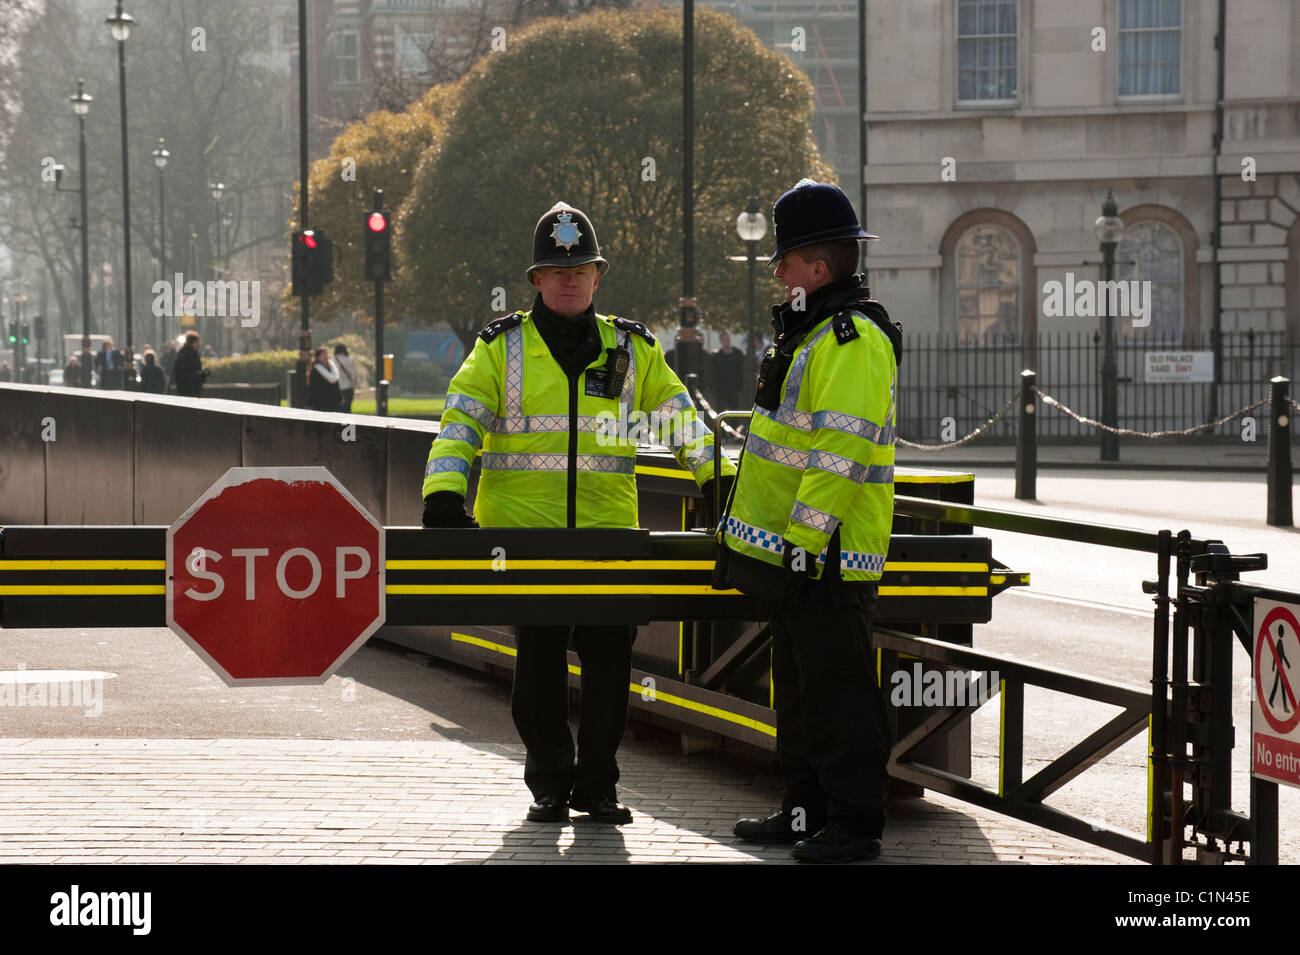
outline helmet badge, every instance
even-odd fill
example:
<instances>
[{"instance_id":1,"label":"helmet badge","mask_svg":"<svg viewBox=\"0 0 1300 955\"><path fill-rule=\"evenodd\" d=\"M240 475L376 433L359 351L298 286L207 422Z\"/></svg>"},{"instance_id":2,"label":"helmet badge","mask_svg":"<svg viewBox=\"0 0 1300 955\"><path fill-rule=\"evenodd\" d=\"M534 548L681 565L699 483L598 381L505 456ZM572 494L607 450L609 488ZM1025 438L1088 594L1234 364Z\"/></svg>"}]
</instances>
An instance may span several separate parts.
<instances>
[{"instance_id":1,"label":"helmet badge","mask_svg":"<svg viewBox=\"0 0 1300 955\"><path fill-rule=\"evenodd\" d=\"M551 236L555 241L556 247L561 247L568 251L575 245L577 245L582 234L576 222L572 222L572 214L568 212L561 212L557 217L558 221L554 224Z\"/></svg>"}]
</instances>

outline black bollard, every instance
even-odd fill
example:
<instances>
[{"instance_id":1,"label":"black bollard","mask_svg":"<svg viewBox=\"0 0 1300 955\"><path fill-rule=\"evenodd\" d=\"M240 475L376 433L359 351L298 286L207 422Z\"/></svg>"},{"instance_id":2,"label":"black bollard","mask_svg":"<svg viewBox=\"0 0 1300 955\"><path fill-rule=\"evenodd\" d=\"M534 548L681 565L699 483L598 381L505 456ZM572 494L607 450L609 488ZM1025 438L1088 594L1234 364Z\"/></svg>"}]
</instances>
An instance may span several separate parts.
<instances>
[{"instance_id":1,"label":"black bollard","mask_svg":"<svg viewBox=\"0 0 1300 955\"><path fill-rule=\"evenodd\" d=\"M1036 500L1036 475L1037 467L1036 444L1036 372L1024 369L1021 374L1015 473L1015 498L1022 500Z\"/></svg>"},{"instance_id":2,"label":"black bollard","mask_svg":"<svg viewBox=\"0 0 1300 955\"><path fill-rule=\"evenodd\" d=\"M1268 455L1267 524L1274 526L1293 526L1291 443L1290 439L1291 419L1289 404L1289 379L1279 376L1271 379L1269 443Z\"/></svg>"}]
</instances>

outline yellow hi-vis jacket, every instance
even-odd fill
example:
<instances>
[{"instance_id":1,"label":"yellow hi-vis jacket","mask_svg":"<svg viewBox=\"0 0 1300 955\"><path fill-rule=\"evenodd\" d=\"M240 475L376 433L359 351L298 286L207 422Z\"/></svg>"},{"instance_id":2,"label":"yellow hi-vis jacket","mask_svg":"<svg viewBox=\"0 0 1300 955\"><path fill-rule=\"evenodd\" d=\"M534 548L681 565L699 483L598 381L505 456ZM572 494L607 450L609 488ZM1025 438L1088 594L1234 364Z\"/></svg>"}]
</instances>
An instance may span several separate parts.
<instances>
[{"instance_id":1,"label":"yellow hi-vis jacket","mask_svg":"<svg viewBox=\"0 0 1300 955\"><path fill-rule=\"evenodd\" d=\"M838 574L843 581L877 581L881 576L889 544L892 521L897 364L893 343L883 330L859 312L850 312L853 325L836 332L833 314L810 327L793 358L775 411L756 407L729 508L719 527L719 541L737 557L782 567L786 541L818 560L812 575L820 580L826 567L828 542L839 528Z\"/></svg>"},{"instance_id":2,"label":"yellow hi-vis jacket","mask_svg":"<svg viewBox=\"0 0 1300 955\"><path fill-rule=\"evenodd\" d=\"M660 344L642 323L596 314L603 349L625 346L631 359L620 395L604 397L605 351L572 381L555 360L527 311L489 323L451 382L439 434L432 446L425 473L423 497L442 490L466 495L469 470L481 447L481 469L473 516L482 527L528 527L637 528L638 502L634 468L638 437L667 445L700 487L713 476L715 450L711 431L698 419L685 387L667 364ZM735 475L735 465L724 456L721 473Z\"/></svg>"}]
</instances>

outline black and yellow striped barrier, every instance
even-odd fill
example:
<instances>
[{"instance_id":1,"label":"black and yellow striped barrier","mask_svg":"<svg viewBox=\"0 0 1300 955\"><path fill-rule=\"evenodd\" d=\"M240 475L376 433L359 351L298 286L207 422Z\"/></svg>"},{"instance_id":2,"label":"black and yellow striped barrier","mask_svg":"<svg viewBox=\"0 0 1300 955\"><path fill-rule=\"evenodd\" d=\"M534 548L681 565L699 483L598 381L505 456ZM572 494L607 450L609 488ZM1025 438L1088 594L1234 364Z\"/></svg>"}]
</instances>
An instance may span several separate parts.
<instances>
[{"instance_id":1,"label":"black and yellow striped barrier","mask_svg":"<svg viewBox=\"0 0 1300 955\"><path fill-rule=\"evenodd\" d=\"M711 536L701 532L653 532L641 530L434 530L390 526L386 531L386 624L400 626L614 623L643 624L653 620L764 620L770 615L763 602L734 591L715 591L710 586L715 545ZM0 528L0 625L7 628L165 626L165 526L14 526ZM880 584L876 620L978 623L990 621L992 597L1007 587L1028 585L1028 574L1009 571L993 560L989 539L970 536L894 535Z\"/></svg>"}]
</instances>

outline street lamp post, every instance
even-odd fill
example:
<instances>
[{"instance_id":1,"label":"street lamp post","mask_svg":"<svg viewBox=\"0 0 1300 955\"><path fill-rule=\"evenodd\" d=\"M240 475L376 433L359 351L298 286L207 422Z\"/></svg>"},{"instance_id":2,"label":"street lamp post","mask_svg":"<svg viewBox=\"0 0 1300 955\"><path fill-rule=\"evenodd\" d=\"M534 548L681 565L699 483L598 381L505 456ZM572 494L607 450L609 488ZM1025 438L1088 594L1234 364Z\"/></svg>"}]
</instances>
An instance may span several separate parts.
<instances>
[{"instance_id":1,"label":"street lamp post","mask_svg":"<svg viewBox=\"0 0 1300 955\"><path fill-rule=\"evenodd\" d=\"M171 155L165 146L165 138L159 137L158 146L152 153L158 172L159 208L159 253L160 279L164 282L168 281L166 258L164 170ZM158 315L156 340L160 349L164 347L162 343L165 336L166 310ZM175 297L175 290L173 290L173 301Z\"/></svg>"},{"instance_id":2,"label":"street lamp post","mask_svg":"<svg viewBox=\"0 0 1300 955\"><path fill-rule=\"evenodd\" d=\"M209 183L209 188L214 204L214 234L213 249L214 271L219 267L215 265L216 260L220 260L222 252L222 203L225 187L223 182ZM221 323L209 323L209 329L213 343L213 347L219 350L224 348L220 338L222 327ZM223 280L226 276L222 275L217 276Z\"/></svg>"},{"instance_id":3,"label":"street lamp post","mask_svg":"<svg viewBox=\"0 0 1300 955\"><path fill-rule=\"evenodd\" d=\"M1117 374L1115 330L1115 317L1108 308L1104 320L1104 353L1101 371L1102 399L1102 422L1112 428L1117 427ZM1123 221L1118 217L1118 204L1112 193L1108 190L1101 216L1095 220L1094 227L1103 257L1103 279L1108 283L1114 282L1115 250L1124 229ZM1119 461L1118 435L1104 430L1101 435L1101 461ZM1099 296L1099 301L1105 301L1105 297Z\"/></svg>"},{"instance_id":4,"label":"street lamp post","mask_svg":"<svg viewBox=\"0 0 1300 955\"><path fill-rule=\"evenodd\" d=\"M742 366L747 389L753 387L755 374L754 363L754 341L756 318L756 265L757 243L765 235L767 228L766 219L759 210L758 200L756 196L750 194L745 211L738 216L736 226L739 236L746 244L749 282L748 293L748 320L744 361Z\"/></svg>"},{"instance_id":5,"label":"street lamp post","mask_svg":"<svg viewBox=\"0 0 1300 955\"><path fill-rule=\"evenodd\" d=\"M125 342L123 368L124 376L123 385L126 390L134 390L136 381L132 319L132 263L130 233L129 174L126 80L125 65L125 43L135 22L130 15L123 12L121 0L117 0L115 15L104 20L118 46L119 83L120 93L120 121L122 150L124 261Z\"/></svg>"},{"instance_id":6,"label":"street lamp post","mask_svg":"<svg viewBox=\"0 0 1300 955\"><path fill-rule=\"evenodd\" d=\"M87 152L85 130L85 117L88 113L93 98L84 91L84 81L79 79L77 93L69 97L78 118L79 132L79 149L80 237L82 274L81 291L83 327L81 365L81 381L84 387L92 386L92 356L90 350L89 266L88 255Z\"/></svg>"}]
</instances>

